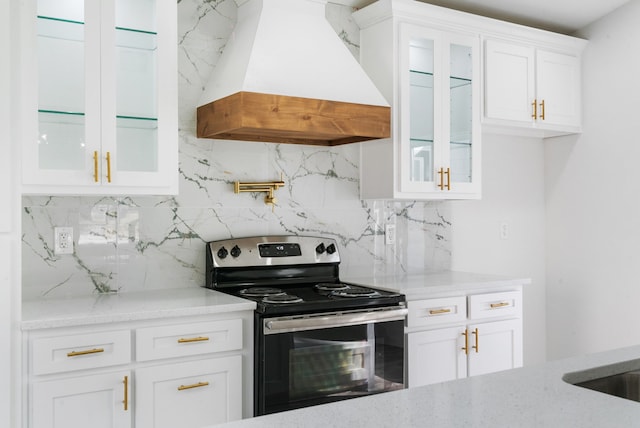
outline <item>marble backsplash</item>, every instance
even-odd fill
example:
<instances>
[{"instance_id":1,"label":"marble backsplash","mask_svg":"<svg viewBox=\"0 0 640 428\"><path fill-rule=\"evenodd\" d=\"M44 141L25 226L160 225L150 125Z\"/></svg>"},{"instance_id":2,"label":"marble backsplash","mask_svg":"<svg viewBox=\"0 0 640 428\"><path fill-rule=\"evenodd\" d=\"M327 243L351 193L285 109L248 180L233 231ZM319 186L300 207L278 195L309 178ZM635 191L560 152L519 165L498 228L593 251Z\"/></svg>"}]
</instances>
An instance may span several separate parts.
<instances>
[{"instance_id":1,"label":"marble backsplash","mask_svg":"<svg viewBox=\"0 0 640 428\"><path fill-rule=\"evenodd\" d=\"M450 266L450 208L447 202L362 201L359 197L359 144L327 148L310 146L196 139L195 134L195 108L204 85L235 24L237 6L233 0L178 0L179 28L180 193L174 197L69 197L23 196L23 298L79 296L96 293L127 292L165 288L204 286L205 242L242 236L285 234L329 236L337 240L342 260L341 271L377 274L446 269ZM357 58L359 30L351 18L352 8L328 3L327 19L350 50ZM273 209L263 202L263 194L233 194L233 181L259 181L279 179L281 174L286 185L275 193L279 204ZM55 255L53 251L53 230L54 226L72 226L74 230L74 255ZM384 224L395 223L397 237L395 245L384 245Z\"/></svg>"}]
</instances>

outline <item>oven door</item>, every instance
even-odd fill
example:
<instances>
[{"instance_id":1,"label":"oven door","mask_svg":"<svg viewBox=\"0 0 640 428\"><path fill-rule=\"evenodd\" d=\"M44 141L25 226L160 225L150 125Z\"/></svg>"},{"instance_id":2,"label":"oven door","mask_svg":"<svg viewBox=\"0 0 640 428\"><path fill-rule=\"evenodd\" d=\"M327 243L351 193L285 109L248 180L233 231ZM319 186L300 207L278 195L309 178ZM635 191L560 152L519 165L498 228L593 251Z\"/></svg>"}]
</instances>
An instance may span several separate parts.
<instances>
[{"instance_id":1,"label":"oven door","mask_svg":"<svg viewBox=\"0 0 640 428\"><path fill-rule=\"evenodd\" d=\"M256 357L255 386L255 415L266 414L404 388L404 328L407 309L398 307L358 311L273 318L265 318L260 321Z\"/></svg>"}]
</instances>

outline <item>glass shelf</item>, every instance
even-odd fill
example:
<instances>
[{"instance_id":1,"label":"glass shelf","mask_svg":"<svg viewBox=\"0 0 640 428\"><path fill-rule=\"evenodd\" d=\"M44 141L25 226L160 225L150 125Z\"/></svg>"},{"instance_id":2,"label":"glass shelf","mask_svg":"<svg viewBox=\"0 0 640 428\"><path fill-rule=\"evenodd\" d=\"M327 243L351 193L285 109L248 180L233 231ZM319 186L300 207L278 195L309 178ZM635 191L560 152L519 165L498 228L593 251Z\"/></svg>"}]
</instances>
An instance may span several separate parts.
<instances>
[{"instance_id":1,"label":"glass shelf","mask_svg":"<svg viewBox=\"0 0 640 428\"><path fill-rule=\"evenodd\" d=\"M471 86L472 82L472 80L470 79L451 76L450 79L450 89L452 89Z\"/></svg>"},{"instance_id":2,"label":"glass shelf","mask_svg":"<svg viewBox=\"0 0 640 428\"><path fill-rule=\"evenodd\" d=\"M40 15L38 15L37 18L43 20L58 22L64 23L75 24L84 25L84 23L85 22L68 19L59 18L55 17Z\"/></svg>"},{"instance_id":3,"label":"glass shelf","mask_svg":"<svg viewBox=\"0 0 640 428\"><path fill-rule=\"evenodd\" d=\"M130 121L141 121L140 123L145 123L145 125L140 127L148 128L152 128L157 127L157 118L151 117L145 117L125 116L117 115L116 118L126 120L130 122L127 123L134 123ZM39 113L56 115L82 116L86 114L83 112L59 111L53 110L39 109L38 111Z\"/></svg>"}]
</instances>

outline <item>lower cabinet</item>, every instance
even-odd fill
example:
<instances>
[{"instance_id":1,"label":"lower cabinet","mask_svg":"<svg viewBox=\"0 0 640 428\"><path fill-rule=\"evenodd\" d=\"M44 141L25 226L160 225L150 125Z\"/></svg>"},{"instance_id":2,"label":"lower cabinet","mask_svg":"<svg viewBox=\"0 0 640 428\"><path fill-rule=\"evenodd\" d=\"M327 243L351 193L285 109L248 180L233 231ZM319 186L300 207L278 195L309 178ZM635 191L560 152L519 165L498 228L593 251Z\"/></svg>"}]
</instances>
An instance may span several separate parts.
<instances>
[{"instance_id":1,"label":"lower cabinet","mask_svg":"<svg viewBox=\"0 0 640 428\"><path fill-rule=\"evenodd\" d=\"M129 381L131 377L131 371L119 371L104 374L86 375L50 381L34 382L32 386L32 393L31 406L33 410L31 426L41 428L131 428L132 420L129 401L131 389Z\"/></svg>"},{"instance_id":2,"label":"lower cabinet","mask_svg":"<svg viewBox=\"0 0 640 428\"><path fill-rule=\"evenodd\" d=\"M178 364L164 365L139 369L136 373L136 426L141 427L170 428L183 427L200 427L235 420L242 418L242 360L240 355L224 358L213 358Z\"/></svg>"},{"instance_id":3,"label":"lower cabinet","mask_svg":"<svg viewBox=\"0 0 640 428\"><path fill-rule=\"evenodd\" d=\"M29 427L34 428L177 428L195 428L241 419L252 404L249 398L253 364L252 351L252 311L214 316L156 321L140 321L121 326L98 325L29 331L27 359L29 402Z\"/></svg>"},{"instance_id":4,"label":"lower cabinet","mask_svg":"<svg viewBox=\"0 0 640 428\"><path fill-rule=\"evenodd\" d=\"M521 290L505 292L488 293L458 297L427 299L409 303L409 312L407 332L408 364L408 386L413 387L441 382L505 370L521 366L523 358L522 343Z\"/></svg>"}]
</instances>

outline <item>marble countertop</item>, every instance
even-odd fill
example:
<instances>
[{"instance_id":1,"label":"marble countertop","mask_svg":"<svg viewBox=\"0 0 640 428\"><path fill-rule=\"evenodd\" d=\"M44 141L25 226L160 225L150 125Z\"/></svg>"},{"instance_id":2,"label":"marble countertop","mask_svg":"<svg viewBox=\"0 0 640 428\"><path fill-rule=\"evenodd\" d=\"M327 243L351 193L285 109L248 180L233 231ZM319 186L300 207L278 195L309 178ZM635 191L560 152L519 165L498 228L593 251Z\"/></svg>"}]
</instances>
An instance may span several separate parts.
<instances>
[{"instance_id":1,"label":"marble countertop","mask_svg":"<svg viewBox=\"0 0 640 428\"><path fill-rule=\"evenodd\" d=\"M364 275L353 273L341 276L341 280L358 284L366 285L386 290L400 292L406 295L408 300L414 300L431 296L435 294L454 294L472 290L478 291L514 287L532 283L530 278L516 278L503 276L452 271L441 271L428 273L392 275Z\"/></svg>"},{"instance_id":2,"label":"marble countertop","mask_svg":"<svg viewBox=\"0 0 640 428\"><path fill-rule=\"evenodd\" d=\"M242 311L255 309L255 303L247 300L204 288L191 288L158 290L143 292L108 294L60 299L50 299L44 298L23 302L22 315L22 329L27 330L120 322L183 316L190 316Z\"/></svg>"},{"instance_id":3,"label":"marble countertop","mask_svg":"<svg viewBox=\"0 0 640 428\"><path fill-rule=\"evenodd\" d=\"M189 288L159 290L53 299L43 298L23 302L22 312L23 316L22 329L27 330L143 320L170 317L211 314L255 309L255 303L247 300L204 288ZM496 289L518 286L532 282L528 279L449 271L409 275L349 275L341 277L342 280L403 293L409 301L438 294L454 294L470 290Z\"/></svg>"},{"instance_id":4,"label":"marble countertop","mask_svg":"<svg viewBox=\"0 0 640 428\"><path fill-rule=\"evenodd\" d=\"M215 426L221 428L276 428L375 427L406 428L432 426L438 427L511 428L549 428L553 427L610 428L640 426L640 403L575 386L561 380L568 373L573 382L601 377L613 373L640 368L640 346L550 362L543 364L438 384L392 392L238 421ZM600 367L613 364L613 367Z\"/></svg>"}]
</instances>

